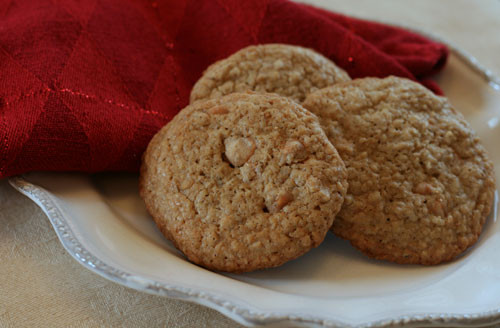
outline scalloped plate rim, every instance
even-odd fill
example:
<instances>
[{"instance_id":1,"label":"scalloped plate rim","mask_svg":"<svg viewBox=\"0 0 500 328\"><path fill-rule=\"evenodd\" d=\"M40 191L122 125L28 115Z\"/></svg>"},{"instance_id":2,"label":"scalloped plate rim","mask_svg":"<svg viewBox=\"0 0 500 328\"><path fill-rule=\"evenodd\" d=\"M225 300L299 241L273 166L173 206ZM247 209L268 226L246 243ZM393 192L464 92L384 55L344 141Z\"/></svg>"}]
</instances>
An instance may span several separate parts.
<instances>
[{"instance_id":1,"label":"scalloped plate rim","mask_svg":"<svg viewBox=\"0 0 500 328\"><path fill-rule=\"evenodd\" d=\"M262 312L232 304L230 300L224 299L212 293L198 289L194 289L177 285L170 285L153 280L136 276L110 266L88 251L77 238L67 222L65 216L58 205L55 197L45 189L29 182L22 176L9 178L9 182L14 188L37 204L47 216L63 246L74 259L88 269L107 279L130 288L153 294L196 303L210 307L226 315L232 319L244 325L255 325L298 324L302 326L318 325L331 328L344 327L355 327L347 323L326 318L312 316L308 317L288 314ZM469 326L486 324L490 325L500 323L500 308L491 311L465 314L439 313L435 314L400 315L392 319L382 320L367 323L364 327L383 327L421 325L432 326L444 324L460 324Z\"/></svg>"}]
</instances>

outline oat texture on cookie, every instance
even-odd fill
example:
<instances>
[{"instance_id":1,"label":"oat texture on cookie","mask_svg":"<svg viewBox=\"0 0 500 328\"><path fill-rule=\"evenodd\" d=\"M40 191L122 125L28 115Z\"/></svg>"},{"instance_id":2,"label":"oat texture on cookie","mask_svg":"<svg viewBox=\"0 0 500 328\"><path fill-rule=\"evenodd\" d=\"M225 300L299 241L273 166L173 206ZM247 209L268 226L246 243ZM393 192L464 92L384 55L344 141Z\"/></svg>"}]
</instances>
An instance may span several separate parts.
<instances>
[{"instance_id":1,"label":"oat texture on cookie","mask_svg":"<svg viewBox=\"0 0 500 328\"><path fill-rule=\"evenodd\" d=\"M228 57L213 64L207 68L200 79L194 86L191 93L191 103L200 99L215 98L235 92L251 90L258 92L269 92L292 98L301 103L309 93L333 84L350 80L348 74L328 59L315 51L303 47L280 44L265 44L267 45L249 46Z\"/></svg>"},{"instance_id":2,"label":"oat texture on cookie","mask_svg":"<svg viewBox=\"0 0 500 328\"><path fill-rule=\"evenodd\" d=\"M399 263L434 264L451 260L476 242L492 206L495 186L493 166L477 136L461 114L454 109L446 99L435 95L417 83L402 78L390 77L385 79L367 78L335 85L311 94L304 102L304 107L317 115L329 139L337 149L347 167L349 187L344 204L331 228L336 234L351 241L353 245L369 256Z\"/></svg>"},{"instance_id":3,"label":"oat texture on cookie","mask_svg":"<svg viewBox=\"0 0 500 328\"><path fill-rule=\"evenodd\" d=\"M316 117L291 100L277 95L248 93L236 93L221 98L198 102L185 108L153 138L144 156L141 169L140 190L149 211L162 232L193 262L211 269L233 272L242 272L277 266L297 257L321 243L342 203L347 189L347 175L344 164L322 130Z\"/></svg>"}]
</instances>

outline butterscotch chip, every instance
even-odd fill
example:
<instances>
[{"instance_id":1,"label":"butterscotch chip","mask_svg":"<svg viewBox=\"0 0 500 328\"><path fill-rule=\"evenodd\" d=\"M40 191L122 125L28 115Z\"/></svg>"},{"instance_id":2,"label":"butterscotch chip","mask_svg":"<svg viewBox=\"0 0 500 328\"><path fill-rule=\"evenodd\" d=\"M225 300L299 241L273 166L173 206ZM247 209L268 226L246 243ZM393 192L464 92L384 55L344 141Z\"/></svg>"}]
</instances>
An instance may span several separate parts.
<instances>
[{"instance_id":1,"label":"butterscotch chip","mask_svg":"<svg viewBox=\"0 0 500 328\"><path fill-rule=\"evenodd\" d=\"M267 45L249 46L239 51L227 58L214 63L206 69L203 75L194 86L191 93L191 103L201 99L216 98L235 92L251 90L258 92L270 92L291 98L299 102L303 101L309 93L333 84L350 80L348 74L328 59L315 51L302 47L280 44L265 44Z\"/></svg>"},{"instance_id":2,"label":"butterscotch chip","mask_svg":"<svg viewBox=\"0 0 500 328\"><path fill-rule=\"evenodd\" d=\"M347 167L349 187L344 204L331 228L336 234L351 241L353 245L371 257L402 263L435 264L452 259L476 242L492 206L495 186L493 166L477 136L461 114L456 111L446 99L435 95L415 82L394 77L384 79L366 78L329 87L310 95L304 102L304 107L317 115L329 139L338 150Z\"/></svg>"},{"instance_id":3,"label":"butterscotch chip","mask_svg":"<svg viewBox=\"0 0 500 328\"><path fill-rule=\"evenodd\" d=\"M231 164L237 167L244 165L253 154L256 147L255 143L251 137L229 137L224 140L225 149L224 154L228 160Z\"/></svg>"},{"instance_id":4,"label":"butterscotch chip","mask_svg":"<svg viewBox=\"0 0 500 328\"><path fill-rule=\"evenodd\" d=\"M141 170L140 191L148 209L162 232L192 261L208 268L232 272L241 272L280 265L303 254L322 242L341 206L347 187L345 166L319 125L317 118L292 100L276 95L247 93L241 94L236 93L217 99L197 102L185 108L152 139L144 156ZM286 160L282 162L283 151L287 153Z\"/></svg>"}]
</instances>

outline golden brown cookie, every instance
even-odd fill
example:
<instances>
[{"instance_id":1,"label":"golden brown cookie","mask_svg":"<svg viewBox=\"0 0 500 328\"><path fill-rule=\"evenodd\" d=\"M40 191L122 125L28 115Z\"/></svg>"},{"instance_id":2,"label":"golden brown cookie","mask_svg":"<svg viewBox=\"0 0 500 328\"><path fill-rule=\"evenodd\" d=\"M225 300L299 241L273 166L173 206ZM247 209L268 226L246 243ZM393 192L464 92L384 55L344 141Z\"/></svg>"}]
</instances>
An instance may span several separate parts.
<instances>
[{"instance_id":1,"label":"golden brown cookie","mask_svg":"<svg viewBox=\"0 0 500 328\"><path fill-rule=\"evenodd\" d=\"M292 98L301 103L309 93L333 84L350 80L348 74L328 59L313 50L301 47L281 44L265 44L267 45L249 46L239 51L227 58L214 63L206 69L203 75L193 87L190 99L192 103L200 99L217 98L235 92L240 92L251 90L258 92L269 92Z\"/></svg>"},{"instance_id":2,"label":"golden brown cookie","mask_svg":"<svg viewBox=\"0 0 500 328\"><path fill-rule=\"evenodd\" d=\"M337 149L347 167L349 187L344 204L331 228L336 234L351 241L353 245L369 256L398 263L435 264L452 259L476 242L492 205L495 188L493 166L477 136L461 114L456 111L445 98L437 96L415 82L394 77L384 79L370 78L360 79L326 88L308 96L303 106L317 115L329 139Z\"/></svg>"},{"instance_id":3,"label":"golden brown cookie","mask_svg":"<svg viewBox=\"0 0 500 328\"><path fill-rule=\"evenodd\" d=\"M277 266L301 255L322 242L341 206L347 187L345 166L322 130L316 117L290 99L271 94L236 93L217 99L198 102L185 108L152 139L143 158L140 181L140 192L150 213L163 233L193 262L211 269L233 272L241 272Z\"/></svg>"}]
</instances>

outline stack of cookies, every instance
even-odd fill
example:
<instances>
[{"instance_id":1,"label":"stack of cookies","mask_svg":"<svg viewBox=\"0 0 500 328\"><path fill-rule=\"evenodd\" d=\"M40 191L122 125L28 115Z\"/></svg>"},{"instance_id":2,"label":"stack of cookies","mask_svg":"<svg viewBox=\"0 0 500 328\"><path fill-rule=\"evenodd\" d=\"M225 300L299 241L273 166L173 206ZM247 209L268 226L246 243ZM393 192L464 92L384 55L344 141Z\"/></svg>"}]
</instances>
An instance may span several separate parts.
<instances>
[{"instance_id":1,"label":"stack of cookies","mask_svg":"<svg viewBox=\"0 0 500 328\"><path fill-rule=\"evenodd\" d=\"M278 266L305 253L322 242L330 229L370 257L406 264L436 264L453 259L476 242L492 206L495 186L493 166L474 131L445 98L437 96L417 83L398 77L351 79L347 73L323 56L311 50L295 46L272 44L245 48L209 67L193 88L189 105L155 135L144 154L140 180L140 191L148 210L164 235L193 262L210 269L232 272L243 272Z\"/></svg>"}]
</instances>

